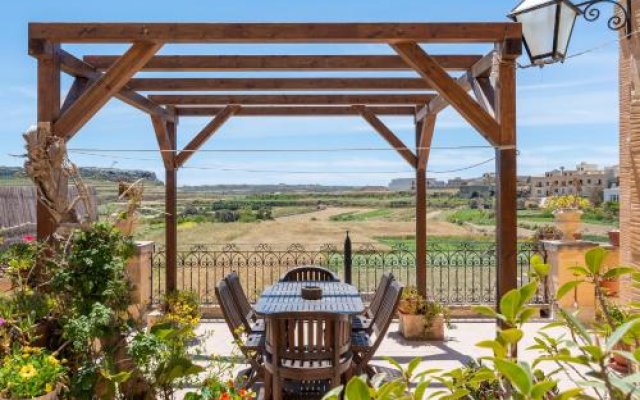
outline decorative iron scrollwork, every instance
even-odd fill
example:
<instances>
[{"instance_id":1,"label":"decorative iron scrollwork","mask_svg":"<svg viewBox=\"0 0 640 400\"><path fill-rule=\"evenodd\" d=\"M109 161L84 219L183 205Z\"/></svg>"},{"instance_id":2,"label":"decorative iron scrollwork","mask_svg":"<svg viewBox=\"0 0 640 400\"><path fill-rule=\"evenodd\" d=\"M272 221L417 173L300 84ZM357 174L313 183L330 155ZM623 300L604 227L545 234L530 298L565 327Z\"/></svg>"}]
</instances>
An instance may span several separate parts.
<instances>
[{"instance_id":1,"label":"decorative iron scrollwork","mask_svg":"<svg viewBox=\"0 0 640 400\"><path fill-rule=\"evenodd\" d=\"M626 7L620 2L616 0L592 0L575 5L581 9L583 16L587 21L592 22L598 20L601 15L601 11L599 7L603 5L602 3L612 4L614 7L616 12L607 20L607 25L610 30L617 31L623 29L625 29L627 35L631 34L631 20L630 3L628 0Z\"/></svg>"}]
</instances>

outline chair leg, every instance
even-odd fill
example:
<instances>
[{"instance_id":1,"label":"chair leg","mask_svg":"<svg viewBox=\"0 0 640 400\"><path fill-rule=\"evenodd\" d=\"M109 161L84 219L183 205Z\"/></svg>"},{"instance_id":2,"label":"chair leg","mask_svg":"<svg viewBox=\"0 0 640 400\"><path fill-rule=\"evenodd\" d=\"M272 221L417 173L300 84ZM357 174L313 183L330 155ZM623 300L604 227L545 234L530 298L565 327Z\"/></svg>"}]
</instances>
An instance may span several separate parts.
<instances>
[{"instance_id":1,"label":"chair leg","mask_svg":"<svg viewBox=\"0 0 640 400\"><path fill-rule=\"evenodd\" d=\"M267 400L271 400L273 395L273 378L272 374L267 371L265 371L264 384L264 399Z\"/></svg>"},{"instance_id":2,"label":"chair leg","mask_svg":"<svg viewBox=\"0 0 640 400\"><path fill-rule=\"evenodd\" d=\"M272 383L272 399L275 400L282 400L283 395L282 390L282 382L279 376L273 376Z\"/></svg>"}]
</instances>

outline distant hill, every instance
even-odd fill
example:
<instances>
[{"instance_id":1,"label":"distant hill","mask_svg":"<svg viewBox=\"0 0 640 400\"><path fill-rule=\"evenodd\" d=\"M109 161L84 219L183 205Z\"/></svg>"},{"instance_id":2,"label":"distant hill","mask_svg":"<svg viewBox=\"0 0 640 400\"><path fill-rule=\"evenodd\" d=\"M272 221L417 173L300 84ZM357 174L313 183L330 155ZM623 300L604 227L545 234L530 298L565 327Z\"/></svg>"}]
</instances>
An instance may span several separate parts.
<instances>
[{"instance_id":1,"label":"distant hill","mask_svg":"<svg viewBox=\"0 0 640 400\"><path fill-rule=\"evenodd\" d=\"M155 173L150 171L109 168L87 167L80 167L79 169L81 177L88 180L94 180L114 182L125 181L132 182L143 178L146 182L156 183L160 183ZM0 166L0 179L6 179L27 178L23 168L21 167L16 167Z\"/></svg>"},{"instance_id":2,"label":"distant hill","mask_svg":"<svg viewBox=\"0 0 640 400\"><path fill-rule=\"evenodd\" d=\"M388 188L381 186L329 186L313 184L303 185L291 185L283 184L271 185L267 184L263 185L238 184L236 185L210 185L188 186L180 186L179 190L183 192L201 192L225 194L255 194L278 193L328 193L343 192L366 191L385 192Z\"/></svg>"}]
</instances>

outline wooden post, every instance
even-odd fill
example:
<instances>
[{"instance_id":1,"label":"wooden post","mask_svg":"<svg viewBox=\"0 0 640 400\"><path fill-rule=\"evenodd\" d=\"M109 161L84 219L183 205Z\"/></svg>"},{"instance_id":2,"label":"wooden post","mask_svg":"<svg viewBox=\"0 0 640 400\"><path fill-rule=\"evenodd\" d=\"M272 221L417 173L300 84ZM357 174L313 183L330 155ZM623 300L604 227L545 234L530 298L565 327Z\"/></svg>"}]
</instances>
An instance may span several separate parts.
<instances>
[{"instance_id":1,"label":"wooden post","mask_svg":"<svg viewBox=\"0 0 640 400\"><path fill-rule=\"evenodd\" d=\"M419 293L426 297L427 293L426 270L427 266L426 253L427 228L426 195L426 166L418 162L415 175L416 201L415 212L416 224L415 228L416 236L416 287ZM424 121L418 121L416 124L416 154L420 155L420 144Z\"/></svg>"},{"instance_id":2,"label":"wooden post","mask_svg":"<svg viewBox=\"0 0 640 400\"><path fill-rule=\"evenodd\" d=\"M170 157L171 161L169 167L164 168L166 172L165 189L165 235L166 257L166 294L177 291L177 169L175 166L175 159L177 124L177 122L166 122L167 126L167 131L172 152Z\"/></svg>"},{"instance_id":3,"label":"wooden post","mask_svg":"<svg viewBox=\"0 0 640 400\"><path fill-rule=\"evenodd\" d=\"M500 144L496 149L496 243L497 294L496 305L499 311L500 303L500 298L510 290L517 288L517 205L516 130L516 68L515 59L519 53L519 43L504 43L498 47L499 60L497 64L498 72L498 77L496 85L496 115L500 123Z\"/></svg>"},{"instance_id":4,"label":"wooden post","mask_svg":"<svg viewBox=\"0 0 640 400\"><path fill-rule=\"evenodd\" d=\"M59 44L47 42L43 44L42 53L38 55L38 77L37 88L38 104L37 113L39 134L47 133L53 135L52 129L54 123L59 116L60 108L60 61L57 52L60 48ZM37 224L37 237L40 241L48 239L57 229L56 223L47 209L39 200L40 196L38 195L36 220Z\"/></svg>"},{"instance_id":5,"label":"wooden post","mask_svg":"<svg viewBox=\"0 0 640 400\"><path fill-rule=\"evenodd\" d=\"M344 277L345 283L352 284L352 245L351 240L349 236L349 232L347 230L346 237L344 243Z\"/></svg>"}]
</instances>

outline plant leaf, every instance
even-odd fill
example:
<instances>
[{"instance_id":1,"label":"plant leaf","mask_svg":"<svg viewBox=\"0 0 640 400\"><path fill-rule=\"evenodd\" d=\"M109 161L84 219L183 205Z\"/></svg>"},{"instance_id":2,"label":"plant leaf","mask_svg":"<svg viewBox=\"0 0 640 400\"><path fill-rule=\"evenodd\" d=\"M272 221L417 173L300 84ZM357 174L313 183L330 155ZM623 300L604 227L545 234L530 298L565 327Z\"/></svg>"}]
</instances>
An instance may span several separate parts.
<instances>
[{"instance_id":1,"label":"plant leaf","mask_svg":"<svg viewBox=\"0 0 640 400\"><path fill-rule=\"evenodd\" d=\"M557 290L556 297L558 300L562 298L568 293L575 289L576 287L582 283L582 281L569 281L564 284Z\"/></svg>"},{"instance_id":2,"label":"plant leaf","mask_svg":"<svg viewBox=\"0 0 640 400\"><path fill-rule=\"evenodd\" d=\"M640 324L640 319L635 319L625 323L616 329L606 341L606 347L607 351L611 351L613 348L627 333Z\"/></svg>"},{"instance_id":3,"label":"plant leaf","mask_svg":"<svg viewBox=\"0 0 640 400\"><path fill-rule=\"evenodd\" d=\"M608 251L602 247L596 247L589 250L585 255L585 261L590 272L594 275L599 275L602 264L608 253Z\"/></svg>"},{"instance_id":4,"label":"plant leaf","mask_svg":"<svg viewBox=\"0 0 640 400\"><path fill-rule=\"evenodd\" d=\"M516 390L524 396L526 396L530 394L532 387L532 380L524 367L508 360L500 359L495 358L493 361L496 367L512 384Z\"/></svg>"},{"instance_id":5,"label":"plant leaf","mask_svg":"<svg viewBox=\"0 0 640 400\"><path fill-rule=\"evenodd\" d=\"M345 394L345 398L348 400L370 400L371 398L368 387L362 377L356 377L349 381L346 387Z\"/></svg>"}]
</instances>

